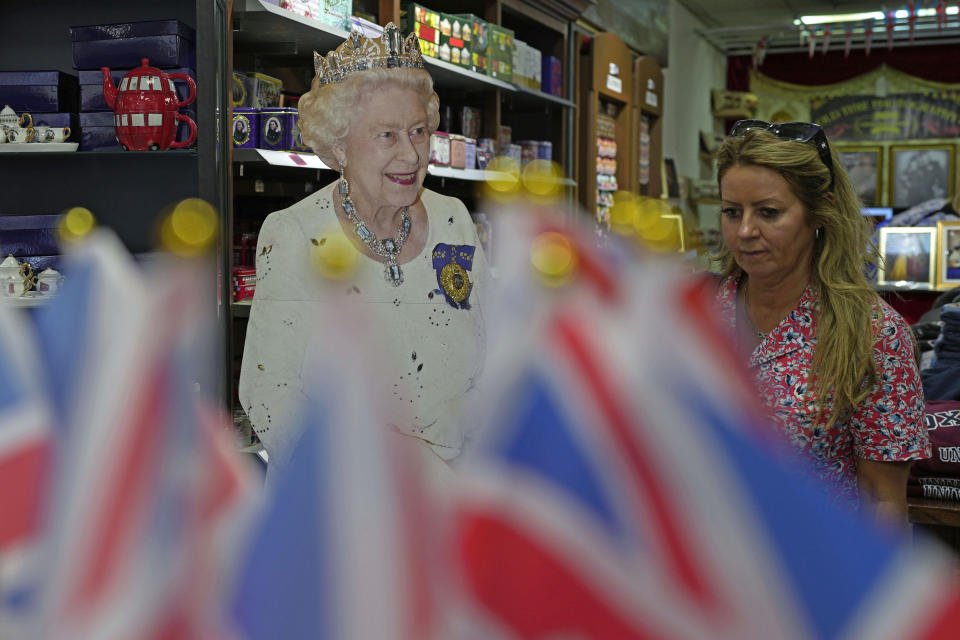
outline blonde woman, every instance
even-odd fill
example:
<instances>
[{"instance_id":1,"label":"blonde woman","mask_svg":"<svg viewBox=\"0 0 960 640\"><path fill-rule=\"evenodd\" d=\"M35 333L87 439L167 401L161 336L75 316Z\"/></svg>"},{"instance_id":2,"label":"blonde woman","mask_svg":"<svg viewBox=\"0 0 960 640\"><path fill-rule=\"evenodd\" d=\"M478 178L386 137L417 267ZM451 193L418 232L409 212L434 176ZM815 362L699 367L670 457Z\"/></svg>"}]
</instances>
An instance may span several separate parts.
<instances>
[{"instance_id":1,"label":"blonde woman","mask_svg":"<svg viewBox=\"0 0 960 640\"><path fill-rule=\"evenodd\" d=\"M852 185L819 126L811 123L770 124L755 120L738 121L718 151L718 176L721 195L722 279L717 295L726 322L733 326L746 349L761 394L777 424L795 446L812 458L821 476L833 483L840 495L859 501L867 510L884 519L906 523L906 483L910 461L931 455L923 419L924 399L910 330L901 316L875 294L865 276L870 231Z\"/></svg>"},{"instance_id":2,"label":"blonde woman","mask_svg":"<svg viewBox=\"0 0 960 640\"><path fill-rule=\"evenodd\" d=\"M382 378L355 392L388 415L384 428L408 436L426 460L444 474L445 462L460 454L465 436L459 409L481 369L485 338L481 296L486 265L474 224L462 202L422 188L428 165L430 135L439 124L439 103L414 34L404 39L391 22L379 38L364 38L356 33L324 58L315 54L316 73L311 90L299 100L301 138L327 165L340 171L339 179L285 210L269 214L259 231L256 263L257 284L248 324L239 388L240 401L268 453L272 470L285 464L298 437L295 409L311 391L300 376L309 365L314 326L311 310L317 304L342 305L339 295L363 306L367 348L351 357L372 359ZM334 291L320 286L315 260L331 236L346 236L359 254L357 268Z\"/></svg>"}]
</instances>

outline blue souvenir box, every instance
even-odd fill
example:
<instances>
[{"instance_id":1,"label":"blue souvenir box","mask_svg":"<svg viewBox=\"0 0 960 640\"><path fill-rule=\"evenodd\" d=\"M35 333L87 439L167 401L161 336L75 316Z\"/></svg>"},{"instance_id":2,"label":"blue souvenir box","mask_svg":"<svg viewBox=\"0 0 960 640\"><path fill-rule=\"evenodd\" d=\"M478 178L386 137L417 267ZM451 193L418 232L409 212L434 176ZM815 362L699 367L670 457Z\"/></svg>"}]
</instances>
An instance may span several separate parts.
<instances>
[{"instance_id":1,"label":"blue souvenir box","mask_svg":"<svg viewBox=\"0 0 960 640\"><path fill-rule=\"evenodd\" d=\"M70 27L74 64L75 69L98 69L104 66L120 69L128 69L140 66L142 58L148 58L151 66L160 68L183 67L196 69L195 33L194 29L177 20L152 21Z\"/></svg>"},{"instance_id":2,"label":"blue souvenir box","mask_svg":"<svg viewBox=\"0 0 960 640\"><path fill-rule=\"evenodd\" d=\"M76 76L57 71L0 71L0 109L4 105L8 105L18 113L27 112L62 112L77 111L78 101L78 80Z\"/></svg>"},{"instance_id":3,"label":"blue souvenir box","mask_svg":"<svg viewBox=\"0 0 960 640\"><path fill-rule=\"evenodd\" d=\"M79 114L80 131L79 144L79 151L121 151L122 149L116 137L114 115L114 111L98 111L96 112L83 112ZM188 125L183 122L178 122L176 141L181 142L188 139L190 131ZM196 114L191 108L184 108L179 111L196 121Z\"/></svg>"},{"instance_id":4,"label":"blue souvenir box","mask_svg":"<svg viewBox=\"0 0 960 640\"><path fill-rule=\"evenodd\" d=\"M59 270L60 256L57 227L61 215L0 215L0 256L13 255L21 262L29 262L35 274L49 267Z\"/></svg>"},{"instance_id":5,"label":"blue souvenir box","mask_svg":"<svg viewBox=\"0 0 960 640\"><path fill-rule=\"evenodd\" d=\"M101 70L78 70L80 95L80 111L90 112L107 110L111 108L106 104L103 94L103 76ZM185 101L189 96L189 86L181 80L175 80L174 84L179 101ZM111 69L111 75L114 86L119 86L124 77L131 69ZM196 75L194 70L189 68L174 68L165 70L166 73L184 73L196 81ZM151 60L151 66L155 66Z\"/></svg>"}]
</instances>

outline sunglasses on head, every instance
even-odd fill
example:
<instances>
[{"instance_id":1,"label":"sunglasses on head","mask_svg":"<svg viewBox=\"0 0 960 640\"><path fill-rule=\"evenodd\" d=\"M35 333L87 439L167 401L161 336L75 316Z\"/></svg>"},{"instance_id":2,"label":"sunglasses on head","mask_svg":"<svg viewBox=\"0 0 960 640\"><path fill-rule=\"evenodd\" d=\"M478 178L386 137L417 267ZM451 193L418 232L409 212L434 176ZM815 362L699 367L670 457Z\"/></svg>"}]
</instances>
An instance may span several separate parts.
<instances>
[{"instance_id":1,"label":"sunglasses on head","mask_svg":"<svg viewBox=\"0 0 960 640\"><path fill-rule=\"evenodd\" d=\"M749 130L758 129L768 131L780 139L789 141L812 142L817 150L822 161L829 171L831 176L830 189L834 186L834 168L826 135L821 126L817 124L805 122L769 123L764 121L752 119L738 120L731 129L729 137L737 137L745 135Z\"/></svg>"}]
</instances>

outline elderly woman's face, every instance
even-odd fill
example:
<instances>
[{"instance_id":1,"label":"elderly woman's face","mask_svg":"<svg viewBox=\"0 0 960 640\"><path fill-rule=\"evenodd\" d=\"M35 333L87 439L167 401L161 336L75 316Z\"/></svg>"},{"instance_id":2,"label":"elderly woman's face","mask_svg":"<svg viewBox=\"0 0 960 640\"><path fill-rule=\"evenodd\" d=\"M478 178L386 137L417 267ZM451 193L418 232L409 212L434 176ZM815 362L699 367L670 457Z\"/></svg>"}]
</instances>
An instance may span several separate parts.
<instances>
[{"instance_id":1,"label":"elderly woman's face","mask_svg":"<svg viewBox=\"0 0 960 640\"><path fill-rule=\"evenodd\" d=\"M429 134L426 108L421 98L415 90L397 85L387 85L379 90L368 93L357 109L347 137L339 147L346 161L347 175L351 185L351 194L357 202L357 195L370 207L400 207L413 204L416 200L425 177L429 158Z\"/></svg>"}]
</instances>

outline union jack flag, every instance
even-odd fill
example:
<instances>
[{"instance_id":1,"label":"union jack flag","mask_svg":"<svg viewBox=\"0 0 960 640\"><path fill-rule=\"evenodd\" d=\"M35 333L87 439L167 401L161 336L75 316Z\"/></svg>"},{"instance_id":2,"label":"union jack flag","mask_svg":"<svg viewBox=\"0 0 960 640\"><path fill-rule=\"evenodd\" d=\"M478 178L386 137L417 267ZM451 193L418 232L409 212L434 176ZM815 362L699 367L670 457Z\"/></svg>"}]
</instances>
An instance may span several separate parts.
<instances>
[{"instance_id":1,"label":"union jack flag","mask_svg":"<svg viewBox=\"0 0 960 640\"><path fill-rule=\"evenodd\" d=\"M197 285L197 264L164 258L146 275L111 233L99 230L74 250L68 265L69 280L59 296L37 312L43 379L53 409L57 455L49 474L50 494L40 542L44 553L34 569L30 621L25 638L111 639L216 638L228 636L223 601L237 539L250 515L253 477L238 457L221 415L210 404L209 370L213 364L211 323L204 311L211 299Z\"/></svg>"},{"instance_id":2,"label":"union jack flag","mask_svg":"<svg viewBox=\"0 0 960 640\"><path fill-rule=\"evenodd\" d=\"M502 331L490 341L498 347L487 373L490 432L474 457L462 466L452 519L451 555L461 599L452 606L466 638L546 639L551 638L683 639L688 638L948 638L960 627L960 609L950 556L938 548L914 544L876 528L832 501L813 477L765 429L744 371L713 322L708 294L679 269L660 260L620 261L578 242L571 234L581 267L580 281L546 294L530 281L529 257L503 268L512 275L509 290L496 297L512 305L500 310Z\"/></svg>"}]
</instances>

